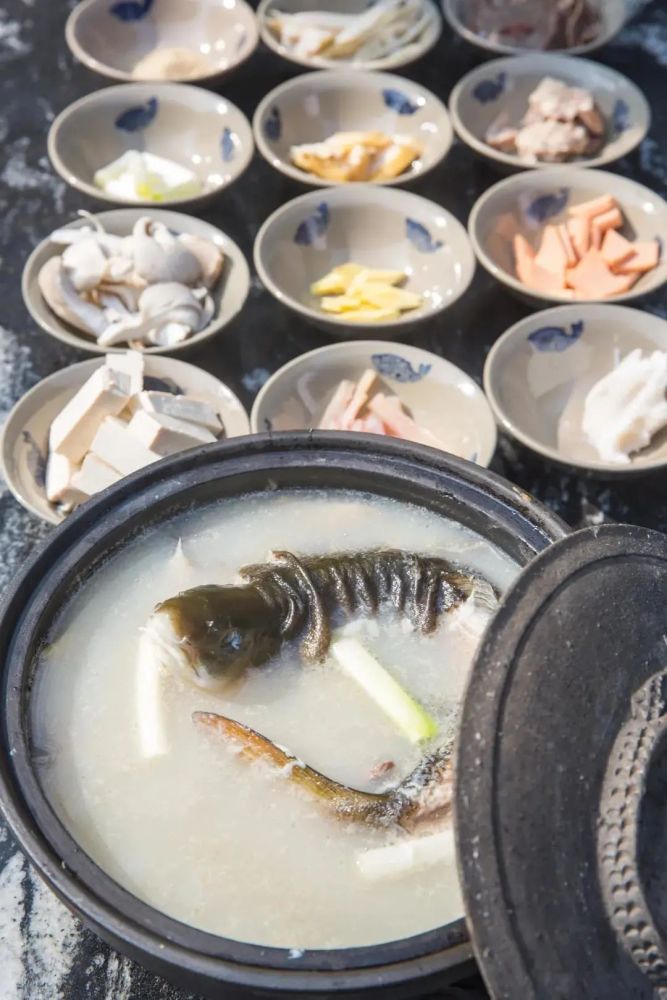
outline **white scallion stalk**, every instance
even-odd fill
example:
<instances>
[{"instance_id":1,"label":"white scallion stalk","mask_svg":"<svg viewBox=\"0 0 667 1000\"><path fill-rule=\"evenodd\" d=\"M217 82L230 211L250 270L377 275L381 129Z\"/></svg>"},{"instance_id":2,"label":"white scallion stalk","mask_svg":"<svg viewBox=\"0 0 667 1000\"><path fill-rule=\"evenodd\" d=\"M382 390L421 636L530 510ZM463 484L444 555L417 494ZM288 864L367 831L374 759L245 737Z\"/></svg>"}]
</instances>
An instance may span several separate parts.
<instances>
[{"instance_id":1,"label":"white scallion stalk","mask_svg":"<svg viewBox=\"0 0 667 1000\"><path fill-rule=\"evenodd\" d=\"M456 858L453 828L450 824L446 830L425 837L409 838L394 844L357 853L356 864L359 871L368 880L376 880L400 877L416 870L439 864L454 864Z\"/></svg>"},{"instance_id":2,"label":"white scallion stalk","mask_svg":"<svg viewBox=\"0 0 667 1000\"><path fill-rule=\"evenodd\" d=\"M421 705L413 699L375 658L367 651L363 645L353 638L340 638L331 645L331 651L335 659L345 674L355 680L367 694L412 743L418 743L431 738L437 733L437 724Z\"/></svg>"}]
</instances>

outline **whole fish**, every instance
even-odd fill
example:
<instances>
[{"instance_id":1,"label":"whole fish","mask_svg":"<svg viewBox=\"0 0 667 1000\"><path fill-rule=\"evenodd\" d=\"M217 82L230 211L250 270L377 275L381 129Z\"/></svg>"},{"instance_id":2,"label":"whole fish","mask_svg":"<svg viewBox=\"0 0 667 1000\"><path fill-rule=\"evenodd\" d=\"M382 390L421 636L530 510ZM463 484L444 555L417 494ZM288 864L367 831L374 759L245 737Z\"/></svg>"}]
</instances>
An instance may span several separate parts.
<instances>
[{"instance_id":1,"label":"whole fish","mask_svg":"<svg viewBox=\"0 0 667 1000\"><path fill-rule=\"evenodd\" d=\"M391 550L374 550L302 558L288 552L275 552L272 562L245 568L240 573L246 584L227 586L208 585L190 589L157 605L145 629L151 639L159 646L166 662L185 671L200 686L218 685L239 676L248 666L261 666L277 654L284 642L301 636L301 656L308 663L324 660L331 642L331 617L338 609L349 615L358 612L374 615L386 604L407 617L416 629L425 635L435 630L440 614L454 610L473 596L489 612L496 606L496 594L488 582L442 558Z\"/></svg>"}]
</instances>

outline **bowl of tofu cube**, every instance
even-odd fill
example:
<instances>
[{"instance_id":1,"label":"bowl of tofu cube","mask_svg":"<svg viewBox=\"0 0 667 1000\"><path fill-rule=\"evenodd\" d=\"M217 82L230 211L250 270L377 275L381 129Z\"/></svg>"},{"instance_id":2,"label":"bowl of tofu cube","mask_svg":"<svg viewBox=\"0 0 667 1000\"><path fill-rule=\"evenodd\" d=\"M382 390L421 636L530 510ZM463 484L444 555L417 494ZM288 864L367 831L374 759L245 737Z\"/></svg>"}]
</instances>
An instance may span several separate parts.
<instances>
[{"instance_id":1,"label":"bowl of tofu cube","mask_svg":"<svg viewBox=\"0 0 667 1000\"><path fill-rule=\"evenodd\" d=\"M251 415L252 432L312 429L385 435L440 449L486 467L492 459L496 443L496 428L492 412L482 390L467 374L443 358L420 348L383 341L371 340L329 345L300 356L279 369L266 383L256 398Z\"/></svg>"},{"instance_id":2,"label":"bowl of tofu cube","mask_svg":"<svg viewBox=\"0 0 667 1000\"><path fill-rule=\"evenodd\" d=\"M556 163L593 167L603 166L621 158L636 148L646 135L650 124L650 108L642 92L620 72L593 61L556 54L536 53L490 61L474 69L461 79L450 95L449 107L456 133L474 151L506 172L520 169L549 167Z\"/></svg>"},{"instance_id":3,"label":"bowl of tofu cube","mask_svg":"<svg viewBox=\"0 0 667 1000\"><path fill-rule=\"evenodd\" d=\"M83 194L111 203L151 205L168 203L173 206L205 204L242 176L254 153L254 145L250 123L243 113L224 97L199 87L181 83L126 83L98 90L77 100L58 115L50 127L47 144L49 157L55 169L68 184Z\"/></svg>"},{"instance_id":4,"label":"bowl of tofu cube","mask_svg":"<svg viewBox=\"0 0 667 1000\"><path fill-rule=\"evenodd\" d=\"M145 355L134 350L78 363L60 370L38 383L16 403L5 423L0 441L1 471L14 497L35 516L55 525L87 499L146 466L181 451L206 446L222 439L249 433L248 415L233 391L209 373L180 360Z\"/></svg>"},{"instance_id":5,"label":"bowl of tofu cube","mask_svg":"<svg viewBox=\"0 0 667 1000\"><path fill-rule=\"evenodd\" d=\"M443 311L465 293L474 275L475 257L465 229L454 216L436 204L404 190L367 184L345 185L314 191L288 202L271 215L261 227L254 245L254 263L264 285L278 301L316 326L324 327L330 334L347 339L368 335L381 329L385 335L398 335Z\"/></svg>"},{"instance_id":6,"label":"bowl of tofu cube","mask_svg":"<svg viewBox=\"0 0 667 1000\"><path fill-rule=\"evenodd\" d=\"M667 321L643 310L600 303L581 303L560 306L532 314L507 330L492 347L484 367L484 389L501 430L548 461L603 478L631 477L667 468Z\"/></svg>"},{"instance_id":7,"label":"bowl of tofu cube","mask_svg":"<svg viewBox=\"0 0 667 1000\"><path fill-rule=\"evenodd\" d=\"M443 160L452 144L453 134L447 109L432 93L410 80L389 74L335 70L300 75L275 88L258 105L253 122L256 145L267 161L282 173L302 183L317 186L356 182L396 185L416 180Z\"/></svg>"},{"instance_id":8,"label":"bowl of tofu cube","mask_svg":"<svg viewBox=\"0 0 667 1000\"><path fill-rule=\"evenodd\" d=\"M22 284L23 299L33 319L43 330L66 344L93 353L118 352L133 348L148 354L182 351L201 344L228 326L242 309L250 289L250 270L241 249L227 236L212 225L197 218L165 210L127 208L96 214L82 213L78 219L53 231L31 254L23 269Z\"/></svg>"},{"instance_id":9,"label":"bowl of tofu cube","mask_svg":"<svg viewBox=\"0 0 667 1000\"><path fill-rule=\"evenodd\" d=\"M667 269L662 238L667 229L667 203L658 194L633 180L604 171L563 166L517 174L494 185L476 202L469 219L468 230L477 258L487 271L510 290L529 303L564 303L574 301L628 301L655 291L667 280Z\"/></svg>"},{"instance_id":10,"label":"bowl of tofu cube","mask_svg":"<svg viewBox=\"0 0 667 1000\"><path fill-rule=\"evenodd\" d=\"M436 44L442 29L442 18L433 0L352 0L261 0L257 12L260 34L264 43L277 54L292 62L315 69L346 68L357 70L384 70L406 65L422 57Z\"/></svg>"}]
</instances>

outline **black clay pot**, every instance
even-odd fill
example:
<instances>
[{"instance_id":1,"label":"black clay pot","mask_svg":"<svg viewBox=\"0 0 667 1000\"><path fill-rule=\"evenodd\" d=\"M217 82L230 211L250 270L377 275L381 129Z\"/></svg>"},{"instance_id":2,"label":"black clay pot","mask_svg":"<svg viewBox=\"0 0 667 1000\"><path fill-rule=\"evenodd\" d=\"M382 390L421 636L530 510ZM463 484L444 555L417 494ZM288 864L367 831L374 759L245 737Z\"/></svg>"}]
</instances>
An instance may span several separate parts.
<instances>
[{"instance_id":1,"label":"black clay pot","mask_svg":"<svg viewBox=\"0 0 667 1000\"><path fill-rule=\"evenodd\" d=\"M163 461L125 480L66 520L25 568L6 598L0 621L0 645L3 716L0 740L0 803L20 845L59 897L91 928L115 948L186 989L208 997L327 996L338 992L354 998L371 992L383 998L422 995L461 976L473 955L463 920L415 937L376 946L332 951L309 951L296 960L285 950L240 943L192 929L150 908L113 882L77 846L48 804L33 768L28 713L34 657L54 617L75 586L130 537L184 509L253 491L307 488L356 489L417 504L459 522L484 536L522 565L567 532L562 523L523 492L486 471L431 450L367 436L303 432L238 439Z\"/></svg>"}]
</instances>

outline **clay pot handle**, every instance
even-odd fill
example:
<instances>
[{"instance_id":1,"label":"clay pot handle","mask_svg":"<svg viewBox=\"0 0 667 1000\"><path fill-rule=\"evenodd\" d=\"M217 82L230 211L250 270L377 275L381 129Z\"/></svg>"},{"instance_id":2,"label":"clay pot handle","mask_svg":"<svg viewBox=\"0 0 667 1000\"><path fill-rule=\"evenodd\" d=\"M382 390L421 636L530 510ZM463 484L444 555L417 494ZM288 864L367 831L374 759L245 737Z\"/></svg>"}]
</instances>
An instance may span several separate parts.
<instances>
[{"instance_id":1,"label":"clay pot handle","mask_svg":"<svg viewBox=\"0 0 667 1000\"><path fill-rule=\"evenodd\" d=\"M638 848L641 809L651 765L667 732L667 668L651 677L632 697L630 716L621 728L611 752L601 798L598 840L598 856L601 885L608 916L620 942L642 972L651 981L660 1000L667 1000L667 944L654 922L646 900L639 871Z\"/></svg>"}]
</instances>

